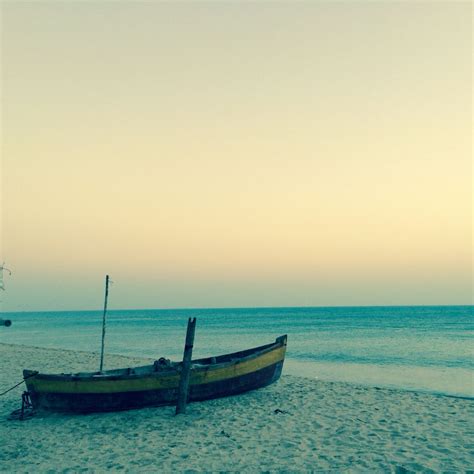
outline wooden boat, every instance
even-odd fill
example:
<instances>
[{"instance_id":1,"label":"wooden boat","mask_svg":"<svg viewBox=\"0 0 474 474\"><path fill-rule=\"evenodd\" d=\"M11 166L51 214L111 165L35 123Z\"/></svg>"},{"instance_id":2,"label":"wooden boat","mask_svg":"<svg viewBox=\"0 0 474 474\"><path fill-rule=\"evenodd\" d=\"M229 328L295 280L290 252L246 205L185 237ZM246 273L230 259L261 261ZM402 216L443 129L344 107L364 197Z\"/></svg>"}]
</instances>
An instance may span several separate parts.
<instances>
[{"instance_id":1,"label":"wooden boat","mask_svg":"<svg viewBox=\"0 0 474 474\"><path fill-rule=\"evenodd\" d=\"M25 369L23 373L31 401L35 409L80 413L123 410L144 407L176 404L181 368L182 363L175 363L162 358L151 365L89 373L63 374L44 374ZM188 401L198 401L233 395L266 386L278 380L281 374L286 350L287 335L276 338L273 343L234 353L219 356L193 360L190 375Z\"/></svg>"}]
</instances>

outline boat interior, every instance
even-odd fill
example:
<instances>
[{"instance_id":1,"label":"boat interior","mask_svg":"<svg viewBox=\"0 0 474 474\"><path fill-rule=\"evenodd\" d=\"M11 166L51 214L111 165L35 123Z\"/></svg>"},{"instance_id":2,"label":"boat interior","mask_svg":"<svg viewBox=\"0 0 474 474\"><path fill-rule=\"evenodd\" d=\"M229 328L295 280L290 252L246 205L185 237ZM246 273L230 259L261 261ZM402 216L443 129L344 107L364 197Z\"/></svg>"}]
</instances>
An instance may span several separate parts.
<instances>
[{"instance_id":1,"label":"boat interior","mask_svg":"<svg viewBox=\"0 0 474 474\"><path fill-rule=\"evenodd\" d=\"M65 373L58 374L55 376L63 377L98 378L102 377L133 376L147 375L155 373L176 372L183 362L174 362L162 357L151 364L143 366L124 368L93 372ZM209 357L192 360L192 368L197 369L240 361L250 357L259 355L270 350L286 341L286 336L280 336L275 342L249 349L213 357ZM50 374L40 374L46 376L50 376Z\"/></svg>"}]
</instances>

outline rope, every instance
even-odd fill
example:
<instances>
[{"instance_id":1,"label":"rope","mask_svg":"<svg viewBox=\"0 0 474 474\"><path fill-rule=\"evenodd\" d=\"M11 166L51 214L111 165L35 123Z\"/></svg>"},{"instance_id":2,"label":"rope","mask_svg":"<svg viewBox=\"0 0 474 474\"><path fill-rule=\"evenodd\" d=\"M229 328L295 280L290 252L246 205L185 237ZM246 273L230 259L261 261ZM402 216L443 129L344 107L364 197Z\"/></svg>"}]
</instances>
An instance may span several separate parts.
<instances>
[{"instance_id":1,"label":"rope","mask_svg":"<svg viewBox=\"0 0 474 474\"><path fill-rule=\"evenodd\" d=\"M2 396L9 392L23 383L26 379L37 375L40 372L35 372L23 378L24 379L12 387L1 393L0 392L0 396Z\"/></svg>"}]
</instances>

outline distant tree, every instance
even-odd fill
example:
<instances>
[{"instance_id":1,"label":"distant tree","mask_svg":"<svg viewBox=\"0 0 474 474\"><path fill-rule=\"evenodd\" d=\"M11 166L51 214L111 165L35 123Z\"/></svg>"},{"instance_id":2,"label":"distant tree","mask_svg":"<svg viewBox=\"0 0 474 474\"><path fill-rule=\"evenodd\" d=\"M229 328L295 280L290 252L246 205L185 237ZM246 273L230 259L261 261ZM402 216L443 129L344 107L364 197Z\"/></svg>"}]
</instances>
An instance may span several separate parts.
<instances>
[{"instance_id":1,"label":"distant tree","mask_svg":"<svg viewBox=\"0 0 474 474\"><path fill-rule=\"evenodd\" d=\"M0 266L0 288L1 290L5 290L5 288L3 278L3 273L5 270L10 276L12 273L9 269L4 266L6 262L2 262L4 263Z\"/></svg>"}]
</instances>

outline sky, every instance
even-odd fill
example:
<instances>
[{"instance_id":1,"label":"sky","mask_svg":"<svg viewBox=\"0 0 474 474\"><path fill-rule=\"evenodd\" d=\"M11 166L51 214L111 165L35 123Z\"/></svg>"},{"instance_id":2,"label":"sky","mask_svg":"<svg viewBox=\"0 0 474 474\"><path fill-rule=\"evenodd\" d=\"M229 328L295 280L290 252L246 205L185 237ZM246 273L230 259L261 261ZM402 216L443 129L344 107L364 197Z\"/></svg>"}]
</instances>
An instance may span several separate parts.
<instances>
[{"instance_id":1,"label":"sky","mask_svg":"<svg viewBox=\"0 0 474 474\"><path fill-rule=\"evenodd\" d=\"M0 295L4 311L101 309L105 274L114 281L109 299L109 308L156 308L363 305L472 304L472 4L468 2L1 2L1 259L13 273L4 275L5 290Z\"/></svg>"}]
</instances>

